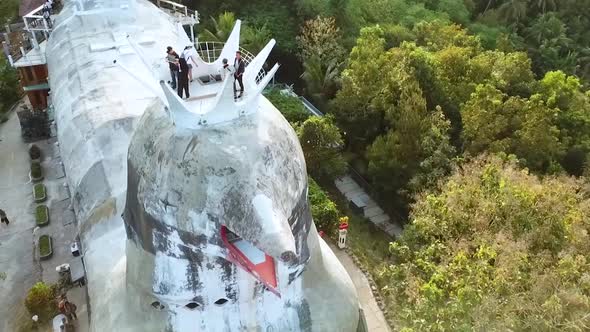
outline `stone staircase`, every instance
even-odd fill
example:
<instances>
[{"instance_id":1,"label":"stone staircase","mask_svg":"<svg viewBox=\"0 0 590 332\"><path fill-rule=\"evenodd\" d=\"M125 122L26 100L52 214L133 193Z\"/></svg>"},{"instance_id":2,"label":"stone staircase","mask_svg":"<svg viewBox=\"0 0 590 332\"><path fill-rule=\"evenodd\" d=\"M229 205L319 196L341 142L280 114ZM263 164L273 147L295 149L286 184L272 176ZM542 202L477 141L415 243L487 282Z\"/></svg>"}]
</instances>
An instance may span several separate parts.
<instances>
[{"instance_id":1,"label":"stone staircase","mask_svg":"<svg viewBox=\"0 0 590 332\"><path fill-rule=\"evenodd\" d=\"M362 214L380 229L389 235L396 238L400 236L403 230L401 226L391 221L391 219L365 191L362 187L355 182L349 175L347 175L336 180L335 179L335 184L338 189L347 199L350 202L359 209L362 209Z\"/></svg>"}]
</instances>

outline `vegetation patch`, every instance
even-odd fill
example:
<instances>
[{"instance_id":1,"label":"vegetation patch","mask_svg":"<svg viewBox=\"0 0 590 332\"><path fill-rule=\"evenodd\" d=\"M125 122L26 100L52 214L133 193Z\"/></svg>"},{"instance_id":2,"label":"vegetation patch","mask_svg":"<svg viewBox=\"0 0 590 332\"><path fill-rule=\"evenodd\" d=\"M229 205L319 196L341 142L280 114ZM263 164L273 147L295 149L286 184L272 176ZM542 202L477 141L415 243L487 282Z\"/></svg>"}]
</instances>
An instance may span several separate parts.
<instances>
[{"instance_id":1,"label":"vegetation patch","mask_svg":"<svg viewBox=\"0 0 590 332\"><path fill-rule=\"evenodd\" d=\"M270 89L264 93L268 99L283 115L289 122L293 124L297 123L301 123L308 119L311 115L302 103L300 99L296 97L283 93L278 89Z\"/></svg>"},{"instance_id":2,"label":"vegetation patch","mask_svg":"<svg viewBox=\"0 0 590 332\"><path fill-rule=\"evenodd\" d=\"M32 162L31 165L31 176L32 180L37 182L43 180L43 175L41 166L39 162Z\"/></svg>"},{"instance_id":3,"label":"vegetation patch","mask_svg":"<svg viewBox=\"0 0 590 332\"><path fill-rule=\"evenodd\" d=\"M31 160L39 160L41 156L41 151L39 147L37 145L33 144L29 149L29 153Z\"/></svg>"},{"instance_id":4,"label":"vegetation patch","mask_svg":"<svg viewBox=\"0 0 590 332\"><path fill-rule=\"evenodd\" d=\"M39 281L29 291L25 300L25 306L31 316L36 315L39 317L39 323L50 321L57 313L58 315L56 299L57 295L56 288ZM48 236L44 235L48 238ZM41 242L42 236L40 242Z\"/></svg>"},{"instance_id":5,"label":"vegetation patch","mask_svg":"<svg viewBox=\"0 0 590 332\"><path fill-rule=\"evenodd\" d=\"M45 205L40 205L36 207L35 216L37 225L41 227L49 224L49 218L48 207Z\"/></svg>"},{"instance_id":6,"label":"vegetation patch","mask_svg":"<svg viewBox=\"0 0 590 332\"><path fill-rule=\"evenodd\" d=\"M318 230L324 232L330 236L335 236L337 231L339 216L339 212L335 203L331 201L327 195L312 178L308 178L308 189L309 187L308 196L311 206L311 210L314 222Z\"/></svg>"},{"instance_id":7,"label":"vegetation patch","mask_svg":"<svg viewBox=\"0 0 590 332\"><path fill-rule=\"evenodd\" d=\"M34 191L33 189L34 199L36 203L39 203L44 202L47 198L46 189L45 185L41 183L39 183L34 185Z\"/></svg>"},{"instance_id":8,"label":"vegetation patch","mask_svg":"<svg viewBox=\"0 0 590 332\"><path fill-rule=\"evenodd\" d=\"M50 236L48 235L41 235L39 239L39 250L40 258L43 260L49 259L52 255L53 251L52 250L52 240Z\"/></svg>"}]
</instances>

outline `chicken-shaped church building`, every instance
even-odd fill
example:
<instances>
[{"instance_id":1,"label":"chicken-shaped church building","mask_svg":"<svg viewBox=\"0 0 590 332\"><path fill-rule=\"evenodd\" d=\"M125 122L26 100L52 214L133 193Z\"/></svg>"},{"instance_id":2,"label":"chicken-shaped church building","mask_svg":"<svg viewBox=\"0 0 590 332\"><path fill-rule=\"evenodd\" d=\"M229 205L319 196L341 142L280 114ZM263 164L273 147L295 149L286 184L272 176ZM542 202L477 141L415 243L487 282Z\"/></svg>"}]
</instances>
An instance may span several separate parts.
<instances>
[{"instance_id":1,"label":"chicken-shaped church building","mask_svg":"<svg viewBox=\"0 0 590 332\"><path fill-rule=\"evenodd\" d=\"M169 85L170 73L165 58L166 47L171 44L177 51L192 44L179 21L145 0L64 0L64 9L56 18L46 49L51 91L62 157L77 217L87 275L92 331L264 331L355 331L362 329L358 298L350 277L327 245L318 235L310 211L305 160L295 132L282 115L261 93L278 69L278 64L267 72L262 69L274 45L274 39L246 65L243 79L246 93L235 100L232 75L218 75L225 57L232 63L239 46L240 24L239 20L216 60L208 63L196 55L189 99L181 99Z\"/></svg>"}]
</instances>

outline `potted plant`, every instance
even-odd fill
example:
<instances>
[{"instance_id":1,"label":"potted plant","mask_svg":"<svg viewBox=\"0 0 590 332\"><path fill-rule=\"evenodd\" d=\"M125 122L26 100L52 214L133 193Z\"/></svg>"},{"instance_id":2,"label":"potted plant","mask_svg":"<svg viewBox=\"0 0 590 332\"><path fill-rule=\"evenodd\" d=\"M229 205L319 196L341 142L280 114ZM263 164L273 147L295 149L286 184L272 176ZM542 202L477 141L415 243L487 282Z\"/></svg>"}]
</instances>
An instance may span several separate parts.
<instances>
[{"instance_id":1,"label":"potted plant","mask_svg":"<svg viewBox=\"0 0 590 332\"><path fill-rule=\"evenodd\" d=\"M42 260L46 260L50 258L51 258L53 252L52 249L52 240L50 236L48 235L41 235L39 239L39 249L40 259Z\"/></svg>"},{"instance_id":2,"label":"potted plant","mask_svg":"<svg viewBox=\"0 0 590 332\"><path fill-rule=\"evenodd\" d=\"M49 224L49 214L48 207L45 205L40 205L38 206L37 206L35 211L35 215L37 226L41 227L45 226Z\"/></svg>"},{"instance_id":3,"label":"potted plant","mask_svg":"<svg viewBox=\"0 0 590 332\"><path fill-rule=\"evenodd\" d=\"M31 177L34 182L38 182L42 180L43 180L42 168L39 162L32 162L31 165L31 174L30 172Z\"/></svg>"},{"instance_id":4,"label":"potted plant","mask_svg":"<svg viewBox=\"0 0 590 332\"><path fill-rule=\"evenodd\" d=\"M39 184L35 184L33 190L33 194L35 202L38 203L44 202L47 198L46 191L46 187L41 183L37 183Z\"/></svg>"},{"instance_id":5,"label":"potted plant","mask_svg":"<svg viewBox=\"0 0 590 332\"><path fill-rule=\"evenodd\" d=\"M33 143L29 149L29 154L32 161L40 161L41 155L41 151L39 147L34 144Z\"/></svg>"}]
</instances>

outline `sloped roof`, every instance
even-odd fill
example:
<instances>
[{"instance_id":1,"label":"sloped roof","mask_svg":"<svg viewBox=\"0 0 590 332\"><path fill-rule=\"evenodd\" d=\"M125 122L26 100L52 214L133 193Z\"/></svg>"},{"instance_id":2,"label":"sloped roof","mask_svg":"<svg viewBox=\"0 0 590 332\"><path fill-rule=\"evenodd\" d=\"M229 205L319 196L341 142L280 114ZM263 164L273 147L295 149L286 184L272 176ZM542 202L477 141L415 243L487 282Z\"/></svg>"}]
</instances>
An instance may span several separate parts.
<instances>
[{"instance_id":1,"label":"sloped roof","mask_svg":"<svg viewBox=\"0 0 590 332\"><path fill-rule=\"evenodd\" d=\"M21 0L20 6L19 9L19 16L23 16L29 13L36 8L44 4L45 0Z\"/></svg>"}]
</instances>

